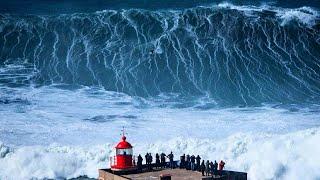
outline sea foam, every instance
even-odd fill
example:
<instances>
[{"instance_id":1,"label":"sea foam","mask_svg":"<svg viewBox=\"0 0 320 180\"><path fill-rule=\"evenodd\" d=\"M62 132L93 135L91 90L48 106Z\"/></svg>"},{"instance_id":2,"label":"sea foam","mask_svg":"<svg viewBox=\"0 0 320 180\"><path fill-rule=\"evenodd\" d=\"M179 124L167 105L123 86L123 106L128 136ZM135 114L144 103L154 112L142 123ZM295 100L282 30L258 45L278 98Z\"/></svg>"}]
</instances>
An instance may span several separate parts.
<instances>
[{"instance_id":1,"label":"sea foam","mask_svg":"<svg viewBox=\"0 0 320 180\"><path fill-rule=\"evenodd\" d=\"M287 8L275 7L265 4L267 5L257 6L246 6L234 5L230 3L221 3L217 5L217 7L227 9L231 9L239 11L245 12L245 14L251 16L253 12L260 12L267 11L275 13L277 17L281 19L282 21L281 25L285 25L294 20L296 20L299 22L309 26L314 26L316 23L320 18L318 11L311 7L307 7L293 8Z\"/></svg>"},{"instance_id":2,"label":"sea foam","mask_svg":"<svg viewBox=\"0 0 320 180\"><path fill-rule=\"evenodd\" d=\"M319 20L320 17L317 11L309 7L304 7L295 9L290 9L283 11L279 11L277 12L277 16L281 18L283 21L282 20L282 25L284 25L288 23L293 20L297 20L302 23L307 25L312 26L316 24L317 19Z\"/></svg>"},{"instance_id":3,"label":"sea foam","mask_svg":"<svg viewBox=\"0 0 320 180\"><path fill-rule=\"evenodd\" d=\"M205 159L226 161L226 169L244 171L248 172L249 179L316 179L320 177L320 173L318 170L320 166L320 158L318 155L320 151L320 146L316 144L320 141L320 128L313 128L305 130L281 135L263 134L238 133L221 140L178 137L170 139L166 141L156 141L152 143L134 142L135 150L135 154L149 152L153 153L162 152L168 153L172 150L178 160L180 154L184 153L189 154L198 154ZM16 149L0 159L0 179L28 179L32 177L40 178L71 178L86 175L95 179L98 175L98 168L104 168L109 166L109 157L114 153L112 144L97 145L88 148L73 146L61 146L57 144L53 144L49 146L28 146L17 148Z\"/></svg>"}]
</instances>

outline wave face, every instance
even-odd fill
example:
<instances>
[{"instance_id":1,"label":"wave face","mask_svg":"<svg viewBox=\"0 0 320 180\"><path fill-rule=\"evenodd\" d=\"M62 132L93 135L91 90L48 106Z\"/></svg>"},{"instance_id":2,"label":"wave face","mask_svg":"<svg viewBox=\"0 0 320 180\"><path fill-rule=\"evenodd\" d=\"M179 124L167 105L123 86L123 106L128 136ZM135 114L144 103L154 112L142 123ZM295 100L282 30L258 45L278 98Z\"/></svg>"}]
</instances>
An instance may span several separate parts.
<instances>
[{"instance_id":1,"label":"wave face","mask_svg":"<svg viewBox=\"0 0 320 180\"><path fill-rule=\"evenodd\" d=\"M200 7L177 11L168 10L152 11L135 9L114 11L110 10L84 14L49 15L13 15L1 14L0 19L0 62L2 69L0 83L12 86L21 86L33 84L37 86L59 83L104 87L107 91L115 91L143 97L152 97L165 93L175 93L185 96L206 96L212 98L219 105L257 105L263 103L318 103L320 99L320 35L319 16L318 11L307 7L291 9L268 7L235 6L228 4L221 4L211 7Z\"/></svg>"},{"instance_id":2,"label":"wave face","mask_svg":"<svg viewBox=\"0 0 320 180\"><path fill-rule=\"evenodd\" d=\"M134 9L129 5L123 7L118 1L112 3L128 10L108 10L88 13L102 8L91 4L100 4L100 0L94 0L74 5L73 0L54 3L44 0L21 3L16 0L0 3L0 180L23 179L70 179L85 175L95 179L98 175L97 169L109 167L109 157L114 154L114 146L119 140L119 132L125 125L129 141L134 145L134 155L147 153L173 152L178 159L180 154L198 154L205 160L226 160L226 169L248 172L248 178L254 180L281 179L285 180L320 179L320 145L320 77L320 20L319 7L300 1L283 1L261 6L259 1L241 1L236 5L224 3L203 7L195 7L190 0L180 1L183 10L169 10L175 0L148 0L154 7L147 10ZM43 6L54 11L42 16ZM137 0L129 3L140 6ZM239 6L244 2L252 5ZM301 7L297 3L303 4L310 7ZM17 7L17 11L12 11L12 6ZM210 0L191 1L196 3ZM60 14L66 11L70 14Z\"/></svg>"}]
</instances>

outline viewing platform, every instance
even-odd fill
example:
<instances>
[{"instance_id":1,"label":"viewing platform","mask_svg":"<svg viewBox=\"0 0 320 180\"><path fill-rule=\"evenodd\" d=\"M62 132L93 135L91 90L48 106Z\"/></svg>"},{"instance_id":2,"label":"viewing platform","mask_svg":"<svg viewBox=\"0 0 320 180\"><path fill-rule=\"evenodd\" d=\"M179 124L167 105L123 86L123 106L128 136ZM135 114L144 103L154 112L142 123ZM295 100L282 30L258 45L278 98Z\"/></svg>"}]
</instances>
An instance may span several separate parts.
<instances>
[{"instance_id":1,"label":"viewing platform","mask_svg":"<svg viewBox=\"0 0 320 180\"><path fill-rule=\"evenodd\" d=\"M146 180L150 179L169 180L173 179L178 180L183 180L187 179L194 180L207 180L211 179L228 180L247 180L247 173L223 170L225 163L221 160L219 164L215 161L215 163L211 162L210 164L208 159L205 166L204 159L200 165L200 155L196 156L198 157L186 155L180 156L180 161L174 161L174 156L172 152L166 156L164 153L156 154L156 163L153 163L153 158L150 152L146 154L145 159L146 164L143 164L143 159L141 155L136 158L133 154L133 146L127 141L123 127L123 132L121 140L115 147L115 156L110 157L110 169L99 169L99 180L137 180L141 179ZM167 157L170 162L165 162Z\"/></svg>"},{"instance_id":2,"label":"viewing platform","mask_svg":"<svg viewBox=\"0 0 320 180\"><path fill-rule=\"evenodd\" d=\"M214 179L215 180L247 180L247 173L244 172L240 172L224 170L220 172L220 175L206 176L202 176L201 172L177 168L172 169L168 168L155 168L156 164L152 164L154 170L148 170L147 165L143 165L143 168L141 172L135 171L120 172L109 169L99 169L99 180L137 180L141 179L146 180L152 179L167 180L171 179L178 180L206 180ZM175 161L176 165L179 161Z\"/></svg>"}]
</instances>

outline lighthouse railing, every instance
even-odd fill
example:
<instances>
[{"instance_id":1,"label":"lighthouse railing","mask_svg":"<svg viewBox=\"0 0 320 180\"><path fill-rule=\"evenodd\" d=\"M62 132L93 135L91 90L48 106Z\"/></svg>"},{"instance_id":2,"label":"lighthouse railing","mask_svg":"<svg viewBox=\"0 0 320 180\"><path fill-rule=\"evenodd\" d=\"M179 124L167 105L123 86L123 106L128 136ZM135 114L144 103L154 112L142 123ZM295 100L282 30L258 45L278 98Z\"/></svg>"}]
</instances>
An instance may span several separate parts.
<instances>
[{"instance_id":1,"label":"lighthouse railing","mask_svg":"<svg viewBox=\"0 0 320 180\"><path fill-rule=\"evenodd\" d=\"M118 165L117 160L117 156L111 156L109 159L109 161L110 167ZM132 166L137 166L137 157L136 156L132 156Z\"/></svg>"}]
</instances>

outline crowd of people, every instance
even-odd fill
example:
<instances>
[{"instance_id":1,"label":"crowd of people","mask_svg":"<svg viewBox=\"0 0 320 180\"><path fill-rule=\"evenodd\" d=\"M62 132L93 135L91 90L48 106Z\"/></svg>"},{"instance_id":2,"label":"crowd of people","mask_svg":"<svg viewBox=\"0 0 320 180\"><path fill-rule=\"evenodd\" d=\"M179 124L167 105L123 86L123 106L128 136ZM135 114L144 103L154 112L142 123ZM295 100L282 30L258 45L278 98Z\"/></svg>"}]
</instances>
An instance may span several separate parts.
<instances>
[{"instance_id":1,"label":"crowd of people","mask_svg":"<svg viewBox=\"0 0 320 180\"><path fill-rule=\"evenodd\" d=\"M182 154L184 155L180 156L180 163L179 167L182 168L186 168L184 169L195 171L199 171L201 172L203 176L217 175L221 173L221 172L224 168L225 162L221 160L218 165L216 159L214 162L207 160L208 161L202 160L202 162L201 163L201 158L199 155L195 156L193 155L188 155Z\"/></svg>"},{"instance_id":2,"label":"crowd of people","mask_svg":"<svg viewBox=\"0 0 320 180\"><path fill-rule=\"evenodd\" d=\"M180 167L179 168L188 170L197 171L201 172L203 176L217 175L221 173L221 172L224 168L225 162L221 160L219 163L216 161L211 161L207 160L207 161L203 160L201 161L202 158L198 155L196 156L192 155L188 155L182 154L184 155L180 156L180 160L179 165L178 165L177 161L174 161L174 156L172 152L171 153L167 155L164 153L160 153L162 154L156 153L155 156L155 162L156 163L152 164L153 160L151 153L146 153L145 158L145 163L148 170L152 170L152 168L175 168L179 166ZM143 159L141 155L139 153L137 160L137 164L138 170L142 171L143 165ZM165 160L169 160L168 162Z\"/></svg>"},{"instance_id":3,"label":"crowd of people","mask_svg":"<svg viewBox=\"0 0 320 180\"><path fill-rule=\"evenodd\" d=\"M151 170L153 167L156 168L165 168L169 167L171 168L175 168L174 156L172 152L170 154L166 155L165 153L161 153L160 155L157 153L156 152L155 159L155 164L152 164L153 160L151 153L146 153L145 158L145 162L147 169ZM143 159L142 157L139 153L137 160L137 162L138 170L142 170L143 165L142 167ZM168 164L166 160L168 158L169 160Z\"/></svg>"}]
</instances>

